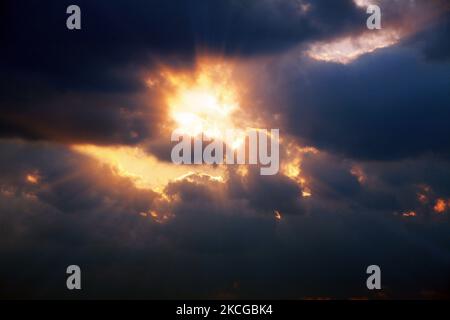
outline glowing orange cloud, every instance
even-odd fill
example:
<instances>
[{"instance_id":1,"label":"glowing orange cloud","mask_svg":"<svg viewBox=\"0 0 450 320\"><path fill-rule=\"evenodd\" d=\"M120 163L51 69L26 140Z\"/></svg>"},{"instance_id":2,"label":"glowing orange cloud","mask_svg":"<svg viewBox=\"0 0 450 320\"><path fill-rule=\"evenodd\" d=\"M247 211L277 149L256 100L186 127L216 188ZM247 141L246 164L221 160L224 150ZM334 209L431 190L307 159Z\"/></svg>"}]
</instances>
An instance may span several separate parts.
<instances>
[{"instance_id":1,"label":"glowing orange cloud","mask_svg":"<svg viewBox=\"0 0 450 320\"><path fill-rule=\"evenodd\" d=\"M434 207L433 208L436 213L440 213L441 214L445 211L447 210L447 204L445 200L440 198L438 199L437 199Z\"/></svg>"},{"instance_id":2,"label":"glowing orange cloud","mask_svg":"<svg viewBox=\"0 0 450 320\"><path fill-rule=\"evenodd\" d=\"M362 168L359 166L353 165L350 171L350 173L354 176L355 176L360 184L362 184L366 182L367 178Z\"/></svg>"},{"instance_id":3,"label":"glowing orange cloud","mask_svg":"<svg viewBox=\"0 0 450 320\"><path fill-rule=\"evenodd\" d=\"M405 217L414 217L416 216L416 212L412 211L410 211L403 213L402 216Z\"/></svg>"},{"instance_id":4,"label":"glowing orange cloud","mask_svg":"<svg viewBox=\"0 0 450 320\"><path fill-rule=\"evenodd\" d=\"M36 173L30 173L26 175L26 181L31 184L38 184L40 180L40 179L39 175Z\"/></svg>"},{"instance_id":5,"label":"glowing orange cloud","mask_svg":"<svg viewBox=\"0 0 450 320\"><path fill-rule=\"evenodd\" d=\"M220 59L199 58L195 68L187 70L176 70L161 65L145 79L152 96L156 96L166 117L162 124L159 139L170 145L170 136L172 131L178 129L191 136L206 135L212 138L221 139L221 134L230 129L245 134L246 130L257 128L271 128L270 124L259 118L255 120L247 111L253 106L251 102L243 102L242 89L248 87L238 79L233 72L234 64ZM88 156L112 168L117 175L131 179L137 188L150 189L160 194L162 198L166 197L165 189L168 184L180 180L188 180L195 176L207 176L209 181L224 183L229 179L229 171L226 165L178 165L160 160L145 150L143 146L119 146L73 145L72 150ZM287 136L280 139L286 153L281 159L281 173L298 183L302 190L298 197L311 197L312 193L305 178L301 173L301 160L304 154L315 154L320 151L312 147L300 147L295 140ZM156 221L162 221L170 214L153 211L143 211L137 213L144 217L149 217ZM245 165L233 166L238 176L245 180L249 173L248 169ZM231 145L235 148L239 147L243 142L238 135ZM277 217L282 218L279 211Z\"/></svg>"},{"instance_id":6,"label":"glowing orange cloud","mask_svg":"<svg viewBox=\"0 0 450 320\"><path fill-rule=\"evenodd\" d=\"M281 214L278 210L274 210L275 219L277 220L281 220L282 218Z\"/></svg>"},{"instance_id":7,"label":"glowing orange cloud","mask_svg":"<svg viewBox=\"0 0 450 320\"><path fill-rule=\"evenodd\" d=\"M300 196L306 198L312 196L312 192L308 185L307 180L302 176L301 165L304 154L316 154L320 152L314 147L302 147L298 146L296 142L285 138L284 144L286 149L286 153L284 161L282 162L281 171L284 175L295 181L301 187L302 191Z\"/></svg>"}]
</instances>

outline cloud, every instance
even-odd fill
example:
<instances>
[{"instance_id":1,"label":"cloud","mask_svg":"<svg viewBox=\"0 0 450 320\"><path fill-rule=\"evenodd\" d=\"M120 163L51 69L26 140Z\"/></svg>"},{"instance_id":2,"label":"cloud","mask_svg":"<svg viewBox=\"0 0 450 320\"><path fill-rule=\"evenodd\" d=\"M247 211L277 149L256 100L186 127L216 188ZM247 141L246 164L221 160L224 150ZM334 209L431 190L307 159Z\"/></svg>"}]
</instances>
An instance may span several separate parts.
<instances>
[{"instance_id":1,"label":"cloud","mask_svg":"<svg viewBox=\"0 0 450 320\"><path fill-rule=\"evenodd\" d=\"M411 45L416 46L422 49L426 58L432 61L441 62L448 62L450 55L450 46L447 40L450 35L450 15L446 14L445 18L439 20L424 30L413 37L410 41Z\"/></svg>"},{"instance_id":2,"label":"cloud","mask_svg":"<svg viewBox=\"0 0 450 320\"><path fill-rule=\"evenodd\" d=\"M1 298L302 298L318 296L341 298L369 295L365 289L366 267L375 263L381 266L384 292L387 298L416 298L449 296L449 214L434 211L438 199L449 199L449 72L444 41L448 16L397 45L360 56L346 65L314 61L304 55L310 44L359 35L365 26L366 12L351 1L254 1L158 1L80 1L83 17L82 31L73 33L64 29L66 1L2 2L5 16L1 21L0 130L0 255L6 257L0 266ZM172 181L160 191L138 188L132 177L121 174L116 168L74 151L67 145L85 143L100 145L134 145L167 160L169 145L160 134L158 125L166 119L159 95L146 87L146 77L161 64L184 70L193 66L198 52L243 60L236 75L247 81L245 100L250 117L279 128L286 144L281 146L282 164L294 144L317 147L319 151L306 153L291 163L298 175L260 176L258 168L249 167L245 174L229 166L224 179L196 173ZM77 294L64 289L66 266L79 263L83 272L83 291ZM389 2L385 23L394 29L409 21L399 4L404 2ZM301 196L307 189L313 196ZM274 210L282 217L276 220Z\"/></svg>"},{"instance_id":3,"label":"cloud","mask_svg":"<svg viewBox=\"0 0 450 320\"><path fill-rule=\"evenodd\" d=\"M29 1L25 4L10 0L3 4L6 14L2 20L2 29L10 31L2 33L1 67L4 71L0 80L1 135L5 137L20 137L29 139L106 144L134 144L154 136L161 117L161 102L149 97L145 82L146 74L162 63L184 68L192 66L198 53L237 57L254 57L278 54L292 48L304 50L315 41L328 41L360 34L365 28L366 12L350 0L333 2L325 1L217 1L213 4L209 1L135 1L128 3L101 1L82 1L78 3L82 10L82 30L74 32L65 29L65 9L71 3L67 1L50 1L44 5L39 1ZM384 21L389 28L399 28L418 15L432 16L438 7L443 7L440 3L414 5L404 2L383 2ZM429 54L437 57L445 51L444 41L438 46L432 42L425 48ZM125 117L120 110L125 110L128 114L143 113L147 120ZM442 19L444 27L439 29L445 35L446 19ZM94 106L102 105L101 110Z\"/></svg>"},{"instance_id":4,"label":"cloud","mask_svg":"<svg viewBox=\"0 0 450 320\"><path fill-rule=\"evenodd\" d=\"M448 218L441 215L439 220L416 217L422 220L407 220L392 214L390 205L373 206L366 198L373 199L386 188L399 190L400 194L407 195L409 185L424 182L440 193L438 177L448 169L444 161L437 162L424 175L412 173L421 163L406 164L395 162L387 167L380 164L359 163L368 179L362 185L349 171L353 163L322 153L312 155L302 164L313 189L313 196L290 207L299 190L287 178L275 177L261 180L250 172L246 179L233 176L231 185L199 174L169 184L166 189L168 200L163 200L152 191L136 189L129 179L117 175L108 167L61 147L45 144L2 142L1 185L0 203L3 238L0 244L0 254L8 257L0 267L3 285L0 293L3 297L76 298L188 298L211 297L264 298L302 298L322 295L344 298L364 295L365 268L374 261L382 267L385 290L388 297L422 297L422 290L429 289L441 294L447 292L449 257L446 248L448 244ZM75 263L83 269L83 292L73 295L63 288L66 266ZM162 224L138 213L148 210L169 210L175 215ZM269 211L276 207L285 210L299 210L278 220ZM39 176L38 183L30 183L25 177L30 171ZM411 256L427 264L410 264ZM409 204L417 204L411 197Z\"/></svg>"},{"instance_id":5,"label":"cloud","mask_svg":"<svg viewBox=\"0 0 450 320\"><path fill-rule=\"evenodd\" d=\"M448 126L450 100L446 89L450 84L448 64L434 64L423 60L417 51L399 47L394 47L367 55L348 65L317 62L304 58L300 60L294 59L287 62L274 63L260 88L270 83L275 86L265 98L267 108L277 108L277 112L284 118L289 132L295 135L307 144L355 158L364 159L392 159L434 153L448 158L450 146Z\"/></svg>"},{"instance_id":6,"label":"cloud","mask_svg":"<svg viewBox=\"0 0 450 320\"><path fill-rule=\"evenodd\" d=\"M303 12L301 2L268 1L215 1L213 6L210 1L134 1L130 3L111 1L81 1L77 3L82 9L82 29L76 32L65 29L66 8L72 2L64 1L51 1L43 5L38 1L30 1L25 4L12 1L3 4L6 14L2 20L3 29L10 31L2 33L1 67L4 71L0 78L1 136L69 142L89 142L103 144L133 144L153 135L161 115L161 104L149 97L145 82L146 74L162 62L174 66L188 67L193 65L197 52L203 50L209 54L252 56L276 52L316 37L326 37L345 28L359 14L350 1L344 1L331 5L322 1L312 4L307 12ZM147 120L125 117L121 110L125 110L129 114L140 112Z\"/></svg>"}]
</instances>

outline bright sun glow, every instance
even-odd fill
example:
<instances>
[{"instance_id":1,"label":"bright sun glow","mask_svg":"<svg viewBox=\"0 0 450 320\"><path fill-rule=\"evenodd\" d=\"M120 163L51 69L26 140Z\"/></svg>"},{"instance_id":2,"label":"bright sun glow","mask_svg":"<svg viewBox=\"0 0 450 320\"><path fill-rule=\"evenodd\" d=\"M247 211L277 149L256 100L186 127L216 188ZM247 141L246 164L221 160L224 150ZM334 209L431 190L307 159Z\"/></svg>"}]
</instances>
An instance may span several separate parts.
<instances>
[{"instance_id":1,"label":"bright sun glow","mask_svg":"<svg viewBox=\"0 0 450 320\"><path fill-rule=\"evenodd\" d=\"M188 72L172 71L167 69L160 72L159 76L164 80L164 87L158 87L160 80L148 80L147 84L153 89L160 90L165 97L168 117L174 122L170 130L179 129L181 133L196 136L203 133L210 138L223 138L222 134L229 128L236 132L242 132L235 124L236 113L239 109L237 90L232 84L231 77L231 67L222 63L199 63L197 70ZM145 152L139 147L110 147L90 145L74 145L73 149L81 153L88 155L113 168L117 174L131 179L138 188L146 188L161 192L168 183L180 179L188 179L192 174L206 175L215 181L223 182L226 173L224 166L179 166L161 161ZM242 144L243 140L238 134L235 139L231 141L231 145L236 148Z\"/></svg>"},{"instance_id":2,"label":"bright sun glow","mask_svg":"<svg viewBox=\"0 0 450 320\"><path fill-rule=\"evenodd\" d=\"M171 92L166 97L170 117L174 122L179 133L189 135L193 137L202 134L209 138L218 139L230 144L234 148L238 148L243 142L243 137L247 128L242 122L238 125L236 120L240 118L241 110L239 102L239 93L232 78L232 67L224 63L211 63L205 62L199 64L198 69L193 75L180 72L179 73L167 71L162 74L165 79L168 80L172 88ZM227 140L226 132L232 132L233 136L231 141Z\"/></svg>"},{"instance_id":3,"label":"bright sun glow","mask_svg":"<svg viewBox=\"0 0 450 320\"><path fill-rule=\"evenodd\" d=\"M233 148L244 146L246 131L260 125L249 119L241 106L240 93L243 86L233 79L231 66L222 62L203 62L198 64L197 69L187 71L173 70L161 68L156 76L146 81L150 89L158 93L165 104L168 120L164 125L165 130L161 132L161 138L166 137L169 144L170 135L172 130L178 130L182 133L195 137L201 134L213 139L219 139ZM144 151L143 147L80 145L73 145L73 150L89 156L113 168L115 173L123 177L129 178L137 188L151 189L162 194L168 183L182 179L187 181L194 175L201 177L207 176L210 181L225 182L228 177L226 165L213 166L203 165L182 166L162 161ZM298 183L302 191L299 197L311 197L311 191L306 180L301 173L301 159L305 153L318 153L315 148L300 148L296 142L291 139L286 138L284 142L288 151L282 166L282 173ZM236 166L236 173L244 179L248 176L249 172L247 166ZM231 131L235 134L232 138L225 135ZM263 124L263 127L270 128L270 124ZM153 216L144 212L147 216Z\"/></svg>"}]
</instances>

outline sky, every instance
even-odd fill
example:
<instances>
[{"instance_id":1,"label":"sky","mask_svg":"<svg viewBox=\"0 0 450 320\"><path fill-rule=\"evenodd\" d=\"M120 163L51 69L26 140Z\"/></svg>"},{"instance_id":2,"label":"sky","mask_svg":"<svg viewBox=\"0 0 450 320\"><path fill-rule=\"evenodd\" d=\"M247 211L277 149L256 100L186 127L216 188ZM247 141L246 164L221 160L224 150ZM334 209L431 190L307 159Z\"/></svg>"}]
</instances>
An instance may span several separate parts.
<instances>
[{"instance_id":1,"label":"sky","mask_svg":"<svg viewBox=\"0 0 450 320\"><path fill-rule=\"evenodd\" d=\"M0 5L0 299L450 299L450 2L445 0L212 0L141 0L127 1L5 0ZM190 134L259 128L280 130L280 171L275 175L262 176L256 165L175 165L171 160L171 132L178 127ZM66 287L66 267L75 264L82 269L82 290L69 291ZM66 8L73 3L81 7L81 30L66 29ZM366 25L368 4L381 7L382 29L369 30ZM368 290L366 268L374 264L380 266L382 290Z\"/></svg>"}]
</instances>

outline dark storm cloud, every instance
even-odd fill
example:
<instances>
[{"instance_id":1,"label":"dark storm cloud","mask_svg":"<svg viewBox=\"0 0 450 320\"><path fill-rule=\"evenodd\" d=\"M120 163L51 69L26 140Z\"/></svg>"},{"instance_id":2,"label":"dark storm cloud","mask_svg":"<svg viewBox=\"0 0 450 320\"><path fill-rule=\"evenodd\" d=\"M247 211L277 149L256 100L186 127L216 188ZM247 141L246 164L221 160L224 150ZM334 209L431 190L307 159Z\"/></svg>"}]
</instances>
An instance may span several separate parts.
<instances>
[{"instance_id":1,"label":"dark storm cloud","mask_svg":"<svg viewBox=\"0 0 450 320\"><path fill-rule=\"evenodd\" d=\"M246 205L224 199L224 184L212 181L205 177L193 177L198 183L183 181L170 184L167 188L168 197L177 197L171 209L178 216L165 225L160 225L148 218L141 217L138 212L160 209L154 192L136 189L129 179L119 177L109 168L63 148L45 144L34 144L12 141L2 142L0 149L3 155L0 164L0 216L3 236L0 241L0 253L8 258L0 268L0 277L3 284L0 296L9 298L20 297L70 297L61 285L66 266L76 261L84 270L87 292L77 297L140 297L207 296L215 293L221 287L202 278L205 272L225 272L218 282L232 285L233 277L220 260L213 259L199 266L198 260L201 256L223 254L240 256L257 248L253 245L267 235L273 234L275 223L272 217L267 217L262 220ZM25 176L31 172L39 176L38 184L27 182ZM200 280L204 285L193 293L190 289ZM33 269L21 268L23 263L33 265ZM127 272L123 276L117 277L121 272ZM256 225L255 231L249 230Z\"/></svg>"},{"instance_id":2,"label":"dark storm cloud","mask_svg":"<svg viewBox=\"0 0 450 320\"><path fill-rule=\"evenodd\" d=\"M447 14L444 18L438 21L428 28L424 30L415 36L410 41L411 45L414 45L422 49L425 55L429 60L434 61L449 61L450 57L450 43L448 40L450 37L450 14Z\"/></svg>"},{"instance_id":3,"label":"dark storm cloud","mask_svg":"<svg viewBox=\"0 0 450 320\"><path fill-rule=\"evenodd\" d=\"M58 281L62 279L64 273L54 272L54 267L58 266L65 270L64 265L71 264L71 260L78 256L80 263L87 265L98 264L107 271L110 262L105 262L105 255L111 254L113 249L108 243L112 243L120 251L135 241L132 234L143 225L137 224L135 218L141 210L147 210L156 198L154 193L135 189L131 180L117 177L111 169L61 147L39 144L32 145L14 141L1 143L0 184L1 191L0 212L2 235L0 242L1 255L6 258L0 272L0 276L4 285L0 293L2 297L13 297L17 292L24 297L49 294L48 289L59 291ZM38 176L40 180L35 184L27 181L26 176L31 173ZM17 278L14 274L18 267L22 270ZM86 252L102 255L96 258ZM109 259L115 259L112 254Z\"/></svg>"},{"instance_id":4,"label":"dark storm cloud","mask_svg":"<svg viewBox=\"0 0 450 320\"><path fill-rule=\"evenodd\" d=\"M143 58L153 55L193 56L198 48L225 53L258 54L282 49L312 38L329 37L343 30L359 29L366 16L362 10L356 8L351 0L330 2L321 0L312 2L306 12L302 11L302 3L307 4L307 1L258 1L254 0L248 1L146 1L140 0L131 2L102 0L100 1L77 1L83 12L83 21L82 30L77 32L68 31L65 27L66 9L71 1L50 1L43 4L39 1L31 1L23 2L11 1L4 5L6 9L6 15L2 22L9 31L4 33L6 45L2 55L8 58L10 65L42 72L46 74L61 74L70 72L72 77L63 76L69 81L75 76L87 71L89 76L107 71L108 66L112 68L122 63L130 65L141 63Z\"/></svg>"},{"instance_id":5,"label":"dark storm cloud","mask_svg":"<svg viewBox=\"0 0 450 320\"><path fill-rule=\"evenodd\" d=\"M0 134L4 137L20 137L33 140L47 140L72 143L123 144L133 144L157 133L157 124L161 119L162 115L157 108L148 108L150 96L135 94L129 94L111 93L107 94L89 93L77 93L71 91L55 94L43 88L40 93L22 92L19 98L19 93L14 97L3 96L3 109L0 118ZM12 85L4 84L3 89L7 90Z\"/></svg>"},{"instance_id":6,"label":"dark storm cloud","mask_svg":"<svg viewBox=\"0 0 450 320\"><path fill-rule=\"evenodd\" d=\"M306 58L278 64L270 70L266 82L277 86L271 90L270 105L278 107L276 111L286 119L290 132L295 134L307 144L356 158L375 159L391 159L427 153L434 153L446 157L450 156L450 95L448 89L450 85L450 65L430 63L421 58L420 52L406 48L396 47L369 54L348 65L313 61Z\"/></svg>"},{"instance_id":7,"label":"dark storm cloud","mask_svg":"<svg viewBox=\"0 0 450 320\"><path fill-rule=\"evenodd\" d=\"M159 101L149 98L137 101L136 95L146 95L145 74L161 61L175 66L191 66L198 52L245 57L278 53L295 46L313 41L331 39L340 35L357 34L365 29L365 9L356 7L352 0L338 1L224 1L102 1L77 1L82 10L82 31L68 31L65 26L65 10L71 1L7 1L2 3L0 67L2 71L0 78L0 135L8 137L20 136L25 138L108 144L135 144L155 135L162 107ZM425 12L439 3L414 5L404 2L382 2L384 24L397 25L412 13ZM426 37L426 52L435 57L445 56L445 41ZM144 113L144 118L124 119L122 109L129 114ZM447 20L443 18L442 36L436 35L437 39L445 39ZM104 95L112 96L105 100Z\"/></svg>"},{"instance_id":8,"label":"dark storm cloud","mask_svg":"<svg viewBox=\"0 0 450 320\"><path fill-rule=\"evenodd\" d=\"M30 145L17 141L1 143L2 157L0 163L1 177L4 187L10 185L18 188L18 192L24 191L34 195L44 202L65 213L87 213L96 208L102 208L102 213L108 214L112 211L124 213L128 212L135 213L146 211L156 197L153 192L135 189L132 180L118 177L111 168L100 164L96 161L61 147L42 144ZM35 173L39 178L38 184L33 184L26 181L25 176Z\"/></svg>"},{"instance_id":9,"label":"dark storm cloud","mask_svg":"<svg viewBox=\"0 0 450 320\"><path fill-rule=\"evenodd\" d=\"M352 190L353 196L365 186L356 187L348 174L349 163L335 161L326 175L318 175L323 167L319 162L333 161L332 156L322 155L307 165L311 178L325 182L329 179L336 181L330 185L337 191L320 198L322 190L318 189L317 200L310 204L311 215L284 215L281 222L245 204L244 197L223 197L227 191L221 183L202 176L176 182L167 188L169 196L174 198L173 208L176 216L162 225L135 213L155 205L153 192L136 190L127 179L118 177L106 167L102 169L88 159L61 148L48 145L7 143L3 142L0 148L8 165L2 163L0 204L2 237L0 241L0 254L5 258L0 266L1 296L7 298L200 298L204 297L265 298L301 298L319 296L342 298L368 295L365 286L365 267L376 262L382 267L384 292L389 297L424 297L425 292L437 296L448 291L450 258L448 251L448 220L406 221L373 208L329 205L333 202L349 202L339 190ZM83 289L79 294L65 290L65 267L74 263L80 265L83 273ZM36 185L25 182L24 175L30 170L38 170L42 180Z\"/></svg>"},{"instance_id":10,"label":"dark storm cloud","mask_svg":"<svg viewBox=\"0 0 450 320\"><path fill-rule=\"evenodd\" d=\"M230 55L252 55L276 52L308 40L326 37L359 26L358 19L364 17L364 12L355 8L351 0L335 2L317 1L310 5L307 12L302 12L302 1L163 1L77 1L82 10L82 30L70 31L65 27L66 9L72 1L7 1L2 3L0 68L2 69L0 80L1 136L18 136L31 139L42 139L78 142L111 143L133 143L141 141L155 133L158 119L155 115L161 107L158 102L150 99L136 103L134 96L145 91L145 74L157 63L163 61L174 66L190 66L198 50L212 53ZM131 112L153 110L153 116L131 122L121 117L121 108ZM101 95L110 95L109 100L105 99Z\"/></svg>"},{"instance_id":11,"label":"dark storm cloud","mask_svg":"<svg viewBox=\"0 0 450 320\"><path fill-rule=\"evenodd\" d=\"M336 155L323 153L305 156L302 163L303 176L308 181L308 185L314 196L307 201L318 208L325 208L339 212L354 211L365 212L373 210L385 215L399 214L411 211L428 216L435 214L433 207L438 198L450 199L450 172L447 160L438 157L428 156L388 161L368 161L364 162L349 160ZM422 203L418 196L420 194L426 195L426 200Z\"/></svg>"},{"instance_id":12,"label":"dark storm cloud","mask_svg":"<svg viewBox=\"0 0 450 320\"><path fill-rule=\"evenodd\" d=\"M303 214L304 210L300 196L302 189L296 182L281 174L270 176L261 176L259 170L254 168L250 167L247 175L244 180L232 172L230 173L231 177L230 181L228 182L230 195L239 199L246 199L249 203L251 207L268 215L273 215L275 209L286 214Z\"/></svg>"},{"instance_id":13,"label":"dark storm cloud","mask_svg":"<svg viewBox=\"0 0 450 320\"><path fill-rule=\"evenodd\" d=\"M260 176L259 168L253 167L249 167L247 176L243 177L236 173L234 168L230 167L228 171L229 179L224 183L210 180L207 176L191 176L192 181L184 180L169 183L166 188L166 194L176 199L180 199L180 210L184 212L186 210L211 212L217 210L225 212L251 212L261 214L265 216L273 217L275 209L281 211L285 214L303 214L304 210L302 202L299 197L301 193L301 188L296 182L281 174L272 176Z\"/></svg>"}]
</instances>

